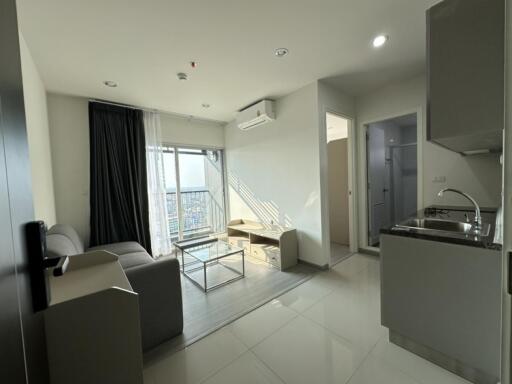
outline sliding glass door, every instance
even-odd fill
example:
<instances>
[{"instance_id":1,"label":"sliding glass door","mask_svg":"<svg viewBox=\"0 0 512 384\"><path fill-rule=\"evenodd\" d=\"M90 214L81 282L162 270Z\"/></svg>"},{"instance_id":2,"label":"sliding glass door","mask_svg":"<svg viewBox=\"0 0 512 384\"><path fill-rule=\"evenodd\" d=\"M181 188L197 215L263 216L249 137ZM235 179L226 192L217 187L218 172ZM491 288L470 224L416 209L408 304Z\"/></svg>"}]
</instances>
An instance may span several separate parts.
<instances>
[{"instance_id":1,"label":"sliding glass door","mask_svg":"<svg viewBox=\"0 0 512 384\"><path fill-rule=\"evenodd\" d=\"M172 241L204 236L209 234L223 232L226 224L223 161L223 151L198 148L182 148L169 146L164 148L164 164L167 194L167 207L169 222L169 235Z\"/></svg>"}]
</instances>

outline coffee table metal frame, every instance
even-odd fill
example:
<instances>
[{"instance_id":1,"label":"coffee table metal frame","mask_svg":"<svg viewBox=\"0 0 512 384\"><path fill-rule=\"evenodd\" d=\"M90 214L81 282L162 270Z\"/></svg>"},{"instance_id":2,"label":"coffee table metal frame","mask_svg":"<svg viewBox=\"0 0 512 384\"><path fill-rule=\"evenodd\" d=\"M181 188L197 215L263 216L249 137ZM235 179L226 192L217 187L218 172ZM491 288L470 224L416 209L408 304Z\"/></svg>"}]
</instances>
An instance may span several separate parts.
<instances>
[{"instance_id":1,"label":"coffee table metal frame","mask_svg":"<svg viewBox=\"0 0 512 384\"><path fill-rule=\"evenodd\" d=\"M182 259L182 274L186 277L193 283L204 291L205 293L243 278L245 277L245 252L243 248L230 245L233 251L224 253L206 261L200 259L194 256L193 250L202 247L208 247L213 243L217 243L223 241L215 238L202 238L195 240L187 240L174 243L175 247L180 250ZM217 264L233 272L238 276L209 287L207 281L207 266ZM241 254L242 258L242 272L236 269L222 263L221 259L237 254ZM204 286L195 279L190 273L203 269ZM195 259L193 262L185 263L185 253ZM186 269L186 267L195 264L200 264L202 265L191 269Z\"/></svg>"}]
</instances>

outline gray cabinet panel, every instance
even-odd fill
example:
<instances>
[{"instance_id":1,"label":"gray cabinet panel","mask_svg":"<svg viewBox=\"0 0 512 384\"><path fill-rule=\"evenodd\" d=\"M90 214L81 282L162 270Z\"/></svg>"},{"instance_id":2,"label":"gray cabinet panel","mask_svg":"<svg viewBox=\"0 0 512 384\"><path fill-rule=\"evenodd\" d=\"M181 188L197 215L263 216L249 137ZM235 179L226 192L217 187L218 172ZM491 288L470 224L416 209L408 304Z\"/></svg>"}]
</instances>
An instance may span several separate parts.
<instances>
[{"instance_id":1,"label":"gray cabinet panel","mask_svg":"<svg viewBox=\"0 0 512 384\"><path fill-rule=\"evenodd\" d=\"M501 255L499 251L382 234L381 243L382 324L390 329L407 338L462 363L468 367L474 368L497 380L500 376L501 330Z\"/></svg>"},{"instance_id":2,"label":"gray cabinet panel","mask_svg":"<svg viewBox=\"0 0 512 384\"><path fill-rule=\"evenodd\" d=\"M428 139L455 151L462 152L485 149L498 150L502 147L502 131L504 124L504 90L505 0L446 0L431 8L427 13L428 67Z\"/></svg>"}]
</instances>

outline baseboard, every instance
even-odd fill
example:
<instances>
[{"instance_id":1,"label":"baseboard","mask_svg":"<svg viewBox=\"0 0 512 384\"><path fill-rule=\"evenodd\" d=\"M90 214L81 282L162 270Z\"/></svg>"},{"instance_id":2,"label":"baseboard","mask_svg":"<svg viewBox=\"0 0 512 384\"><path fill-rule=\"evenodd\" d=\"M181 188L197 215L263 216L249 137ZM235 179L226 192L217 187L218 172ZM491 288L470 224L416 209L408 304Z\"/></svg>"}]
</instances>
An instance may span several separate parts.
<instances>
[{"instance_id":1,"label":"baseboard","mask_svg":"<svg viewBox=\"0 0 512 384\"><path fill-rule=\"evenodd\" d=\"M327 264L321 266L313 263L298 259L298 263L306 265L321 271L324 271L329 270L329 265Z\"/></svg>"},{"instance_id":2,"label":"baseboard","mask_svg":"<svg viewBox=\"0 0 512 384\"><path fill-rule=\"evenodd\" d=\"M370 249L358 248L358 253L370 255L375 256L380 256L380 252L378 251L372 250Z\"/></svg>"}]
</instances>

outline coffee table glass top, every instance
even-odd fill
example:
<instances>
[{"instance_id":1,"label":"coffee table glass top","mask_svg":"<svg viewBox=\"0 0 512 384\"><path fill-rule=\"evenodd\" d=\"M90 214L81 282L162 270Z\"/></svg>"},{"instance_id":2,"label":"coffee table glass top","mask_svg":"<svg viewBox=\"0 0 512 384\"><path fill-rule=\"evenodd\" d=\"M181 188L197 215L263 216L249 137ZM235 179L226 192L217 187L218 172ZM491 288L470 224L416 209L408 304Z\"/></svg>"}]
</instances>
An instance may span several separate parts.
<instances>
[{"instance_id":1,"label":"coffee table glass top","mask_svg":"<svg viewBox=\"0 0 512 384\"><path fill-rule=\"evenodd\" d=\"M243 248L241 248L220 240L206 244L200 245L196 247L190 248L184 250L185 253L204 263L226 257L243 251Z\"/></svg>"}]
</instances>

